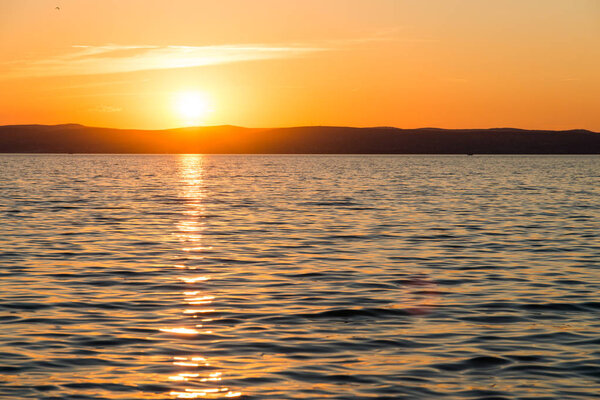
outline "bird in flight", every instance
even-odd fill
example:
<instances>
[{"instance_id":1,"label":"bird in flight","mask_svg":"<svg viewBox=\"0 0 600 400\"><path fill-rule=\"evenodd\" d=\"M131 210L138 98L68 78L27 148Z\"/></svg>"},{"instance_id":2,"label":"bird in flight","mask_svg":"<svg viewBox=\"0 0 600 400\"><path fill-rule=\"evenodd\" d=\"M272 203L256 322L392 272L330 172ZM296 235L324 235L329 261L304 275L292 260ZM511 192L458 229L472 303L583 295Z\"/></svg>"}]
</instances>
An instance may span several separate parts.
<instances>
[{"instance_id":1,"label":"bird in flight","mask_svg":"<svg viewBox=\"0 0 600 400\"><path fill-rule=\"evenodd\" d=\"M56 6L55 9L59 11L60 11L60 7L58 6Z\"/></svg>"}]
</instances>

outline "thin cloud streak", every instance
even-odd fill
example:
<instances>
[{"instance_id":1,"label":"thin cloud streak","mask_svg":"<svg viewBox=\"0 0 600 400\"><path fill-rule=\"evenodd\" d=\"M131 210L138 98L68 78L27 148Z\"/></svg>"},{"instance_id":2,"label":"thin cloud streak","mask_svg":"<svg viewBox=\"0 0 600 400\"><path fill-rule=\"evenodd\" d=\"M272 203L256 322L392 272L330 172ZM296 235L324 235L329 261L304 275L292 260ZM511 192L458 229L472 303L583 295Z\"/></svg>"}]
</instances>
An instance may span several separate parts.
<instances>
[{"instance_id":1,"label":"thin cloud streak","mask_svg":"<svg viewBox=\"0 0 600 400\"><path fill-rule=\"evenodd\" d=\"M91 82L78 84L68 85L42 89L40 90L47 91L65 90L78 89L85 89L97 87L102 87L104 88L112 86L127 85L132 83L132 79L122 79L120 80L104 80L97 82ZM134 82L141 83L150 82L150 79L139 79Z\"/></svg>"},{"instance_id":2,"label":"thin cloud streak","mask_svg":"<svg viewBox=\"0 0 600 400\"><path fill-rule=\"evenodd\" d=\"M89 111L95 112L108 113L120 112L124 109L120 107L111 106L107 105L99 105L101 106L94 107L89 109Z\"/></svg>"},{"instance_id":3,"label":"thin cloud streak","mask_svg":"<svg viewBox=\"0 0 600 400\"><path fill-rule=\"evenodd\" d=\"M70 53L50 58L34 61L23 62L15 73L19 76L26 77L86 75L120 73L147 70L158 70L196 67L238 62L282 58L297 57L316 52L329 50L325 48L296 46L271 46L258 44L254 45L183 46L133 46L113 45L97 46L75 45Z\"/></svg>"}]
</instances>

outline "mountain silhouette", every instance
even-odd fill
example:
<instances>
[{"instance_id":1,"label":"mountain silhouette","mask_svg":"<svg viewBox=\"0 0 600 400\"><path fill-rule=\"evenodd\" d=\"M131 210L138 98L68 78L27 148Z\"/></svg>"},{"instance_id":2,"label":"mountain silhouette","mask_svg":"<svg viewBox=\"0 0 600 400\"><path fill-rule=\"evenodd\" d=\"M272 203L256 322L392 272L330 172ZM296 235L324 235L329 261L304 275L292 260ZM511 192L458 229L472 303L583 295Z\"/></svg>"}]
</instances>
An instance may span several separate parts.
<instances>
[{"instance_id":1,"label":"mountain silhouette","mask_svg":"<svg viewBox=\"0 0 600 400\"><path fill-rule=\"evenodd\" d=\"M7 153L221 153L278 154L600 154L600 133L583 130L553 131L506 128L484 129L441 129L437 128L403 129L388 127L361 128L322 126L259 129L230 126L194 127L163 130L136 130L88 127L76 124L57 125L14 125L0 126L0 152Z\"/></svg>"}]
</instances>

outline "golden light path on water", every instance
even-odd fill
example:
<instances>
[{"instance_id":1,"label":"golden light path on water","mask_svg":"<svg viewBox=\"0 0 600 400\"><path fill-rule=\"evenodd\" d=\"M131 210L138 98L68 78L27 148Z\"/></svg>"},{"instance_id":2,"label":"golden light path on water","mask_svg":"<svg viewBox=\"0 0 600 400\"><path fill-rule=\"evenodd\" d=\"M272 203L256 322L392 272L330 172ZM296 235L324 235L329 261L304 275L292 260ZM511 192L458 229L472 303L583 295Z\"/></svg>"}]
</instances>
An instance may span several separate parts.
<instances>
[{"instance_id":1,"label":"golden light path on water","mask_svg":"<svg viewBox=\"0 0 600 400\"><path fill-rule=\"evenodd\" d=\"M180 155L178 161L181 186L179 196L185 203L184 218L176 224L176 235L188 264L204 259L207 251L212 250L212 246L206 240L204 219L205 215L206 188L203 175L206 161L204 155ZM181 262L172 266L182 273L175 278L190 287L181 294L186 306L181 312L188 323L182 326L169 326L158 328L161 332L172 334L174 338L189 341L203 338L214 334L209 325L212 320L211 315L217 310L211 306L216 297L207 291L206 283L210 281L211 277L197 273L198 267ZM178 373L167 377L169 383L178 385L169 394L176 399L206 398L210 399L240 397L243 393L223 385L224 373L200 352L176 356L171 361L173 366L183 369ZM395 307L404 308L414 315L427 315L435 305L437 298L435 284L424 274L408 283L413 290L406 292ZM279 370L290 363L286 360L270 359L263 354L260 364L251 363L243 368L245 373L253 376L262 374L257 370L268 369ZM399 364L406 360L395 360Z\"/></svg>"},{"instance_id":2,"label":"golden light path on water","mask_svg":"<svg viewBox=\"0 0 600 400\"><path fill-rule=\"evenodd\" d=\"M180 196L185 202L186 208L183 212L185 218L177 224L177 237L182 244L182 249L188 260L198 260L203 258L202 252L211 249L204 241L203 231L204 199L206 195L203 178L203 155L181 155L179 159L181 180L183 184ZM215 367L205 358L197 354L190 354L186 356L176 356L172 358L173 366L182 368L182 372L166 377L169 382L178 386L169 393L175 399L213 398L231 398L238 397L243 394L221 385L223 371L215 371ZM160 327L159 331L172 334L178 338L184 338L198 337L202 335L210 335L214 333L204 325L213 320L209 317L215 310L210 307L215 297L207 293L205 288L197 286L209 281L209 277L202 275L194 275L196 267L179 264L173 266L184 273L176 278L191 287L182 293L184 301L187 305L182 312L189 324L181 326Z\"/></svg>"},{"instance_id":3,"label":"golden light path on water","mask_svg":"<svg viewBox=\"0 0 600 400\"><path fill-rule=\"evenodd\" d=\"M210 329L211 315L218 310L211 306L216 297L206 290L211 277L198 273L199 267L190 264L205 259L206 252L212 250L211 243L207 242L205 231L206 201L207 193L203 175L206 162L204 155L180 155L178 161L181 186L179 197L185 202L184 218L176 224L176 236L180 243L187 262L179 262L173 266L182 273L175 278L189 287L182 294L182 299L186 305L182 312L187 323L182 326L168 326L159 328L161 332L172 334L176 339L197 341L201 347L203 336L209 337L215 333ZM204 398L222 398L241 397L242 393L223 384L224 372L202 355L201 349L199 353L192 353L173 357L172 362L173 366L182 368L182 372L167 377L169 383L178 385L169 394L177 399ZM437 296L435 285L425 273L407 283L411 289L399 298L396 307L406 309L413 315L420 316L428 314L435 305ZM279 370L290 363L289 361L271 359L263 354L258 364L251 362L243 367L244 375L249 374L253 376L260 375L262 370Z\"/></svg>"}]
</instances>

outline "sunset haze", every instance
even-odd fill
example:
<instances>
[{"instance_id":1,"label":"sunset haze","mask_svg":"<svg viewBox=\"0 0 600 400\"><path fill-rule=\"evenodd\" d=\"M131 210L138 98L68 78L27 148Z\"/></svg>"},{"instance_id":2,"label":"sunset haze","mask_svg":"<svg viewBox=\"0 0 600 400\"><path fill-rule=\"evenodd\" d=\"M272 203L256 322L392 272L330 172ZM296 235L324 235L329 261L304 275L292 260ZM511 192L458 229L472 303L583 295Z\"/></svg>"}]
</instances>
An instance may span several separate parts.
<instances>
[{"instance_id":1,"label":"sunset haze","mask_svg":"<svg viewBox=\"0 0 600 400\"><path fill-rule=\"evenodd\" d=\"M1 0L0 11L0 125L76 123L116 128L161 129L195 125L234 125L250 127L273 127L319 125L465 128L514 127L530 129L600 129L600 45L600 2L590 0L498 1L384 1L193 1L149 1ZM202 107L201 112L189 111L196 103ZM182 98L197 99L183 105Z\"/></svg>"}]
</instances>

